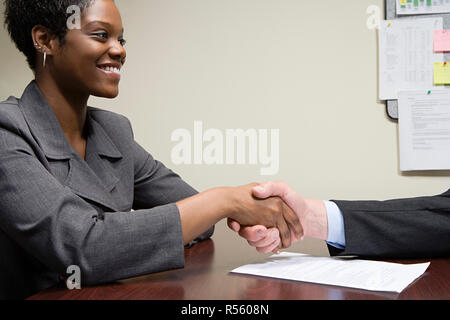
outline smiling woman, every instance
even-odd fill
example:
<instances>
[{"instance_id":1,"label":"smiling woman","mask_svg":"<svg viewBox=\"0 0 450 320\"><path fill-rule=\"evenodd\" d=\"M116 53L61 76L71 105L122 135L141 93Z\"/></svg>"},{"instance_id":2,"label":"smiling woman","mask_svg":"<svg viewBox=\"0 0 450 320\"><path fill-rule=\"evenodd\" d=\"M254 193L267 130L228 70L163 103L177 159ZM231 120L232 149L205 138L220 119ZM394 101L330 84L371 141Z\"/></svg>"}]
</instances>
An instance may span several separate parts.
<instances>
[{"instance_id":1,"label":"smiling woman","mask_svg":"<svg viewBox=\"0 0 450 320\"><path fill-rule=\"evenodd\" d=\"M92 285L164 270L183 267L184 263L183 247L212 236L215 223L224 218L230 218L244 225L262 224L268 227L277 227L282 238L272 243L273 248L289 246L293 237L301 237L302 230L298 217L280 198L257 200L251 195L254 184L238 187L219 187L199 193L141 147L134 139L130 122L123 116L86 105L90 95L111 98L118 96L121 69L126 59L124 31L120 14L113 0L5 0L5 24L18 49L24 53L35 76L20 98L11 97L0 105L0 253L0 298L22 298L56 284L71 266L77 266L81 272L81 286ZM80 6L80 29L67 28L67 21L71 16L69 8L74 5Z\"/></svg>"},{"instance_id":2,"label":"smiling woman","mask_svg":"<svg viewBox=\"0 0 450 320\"><path fill-rule=\"evenodd\" d=\"M65 84L72 94L77 89L80 103L84 103L90 95L111 98L117 97L119 91L118 87L121 75L116 71L121 69L126 57L126 52L124 48L123 29L121 18L119 13L112 1L93 1L83 12L81 29L68 30L65 36L63 45L58 39L52 38L47 27L37 25L32 28L32 37L35 43L40 49L39 57L46 53L48 68L38 64L36 70L36 79L37 83L50 81ZM57 71L49 75L51 70Z\"/></svg>"}]
</instances>

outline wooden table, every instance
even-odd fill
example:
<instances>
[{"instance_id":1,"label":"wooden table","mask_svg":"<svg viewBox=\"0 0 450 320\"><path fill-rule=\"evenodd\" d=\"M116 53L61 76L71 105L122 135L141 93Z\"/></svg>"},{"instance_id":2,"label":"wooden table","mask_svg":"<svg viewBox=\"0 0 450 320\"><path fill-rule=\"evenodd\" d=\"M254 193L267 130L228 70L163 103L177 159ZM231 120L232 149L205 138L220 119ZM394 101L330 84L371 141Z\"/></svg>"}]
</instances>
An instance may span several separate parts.
<instances>
[{"instance_id":1,"label":"wooden table","mask_svg":"<svg viewBox=\"0 0 450 320\"><path fill-rule=\"evenodd\" d=\"M243 275L228 273L232 269L255 261L254 257L236 256L230 259L215 253L214 240L209 240L198 244L192 248L185 250L185 268L158 273L125 280L110 284L83 288L79 290L70 291L62 284L30 297L30 300L185 300L450 300L450 258L428 260L432 262L425 274L415 281L400 294L392 293L367 291L348 288ZM406 263L421 263L427 260L390 260L391 262Z\"/></svg>"}]
</instances>

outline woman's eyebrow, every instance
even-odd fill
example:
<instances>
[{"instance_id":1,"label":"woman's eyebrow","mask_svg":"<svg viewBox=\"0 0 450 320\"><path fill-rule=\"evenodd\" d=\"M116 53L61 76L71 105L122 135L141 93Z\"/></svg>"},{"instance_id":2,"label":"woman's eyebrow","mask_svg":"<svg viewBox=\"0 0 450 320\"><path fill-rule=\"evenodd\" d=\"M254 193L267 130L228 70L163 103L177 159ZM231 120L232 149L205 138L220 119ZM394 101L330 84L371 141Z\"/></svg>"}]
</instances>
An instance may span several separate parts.
<instances>
[{"instance_id":1,"label":"woman's eyebrow","mask_svg":"<svg viewBox=\"0 0 450 320\"><path fill-rule=\"evenodd\" d=\"M110 23L98 20L94 20L96 21L92 21L86 24L86 28L87 27L93 24L100 24L105 26L106 27L113 28L113 27ZM122 29L121 31L123 34L124 30L124 29Z\"/></svg>"}]
</instances>

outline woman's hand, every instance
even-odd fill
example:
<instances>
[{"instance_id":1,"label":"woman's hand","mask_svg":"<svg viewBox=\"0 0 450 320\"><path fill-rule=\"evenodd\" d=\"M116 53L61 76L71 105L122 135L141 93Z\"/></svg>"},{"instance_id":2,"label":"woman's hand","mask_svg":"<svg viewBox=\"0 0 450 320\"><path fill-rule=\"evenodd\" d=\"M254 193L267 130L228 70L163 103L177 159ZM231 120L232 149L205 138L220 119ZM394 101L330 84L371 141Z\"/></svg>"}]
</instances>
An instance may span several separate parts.
<instances>
[{"instance_id":1,"label":"woman's hand","mask_svg":"<svg viewBox=\"0 0 450 320\"><path fill-rule=\"evenodd\" d=\"M180 201L176 203L180 214L184 245L186 245L219 221L226 218L230 218L235 221L240 225L245 226L262 225L269 228L273 227L277 229L280 245L281 247L286 248L290 246L293 239L303 236L303 230L298 217L285 202L278 197L269 197L266 199L258 199L252 195L252 188L259 185L254 183L248 185L237 187L221 187L210 189Z\"/></svg>"},{"instance_id":2,"label":"woman's hand","mask_svg":"<svg viewBox=\"0 0 450 320\"><path fill-rule=\"evenodd\" d=\"M328 228L326 210L322 201L314 199L305 199L286 184L282 182L266 182L252 189L253 195L262 199L277 196L284 200L291 209L295 212L301 221L304 232L304 236L325 240L327 239ZM231 219L228 219L228 226L242 237L246 239L250 245L255 247L259 253L277 252L279 248L275 244L279 241L276 230L273 227L268 229L261 225L249 226L243 226ZM300 238L291 235L292 243L303 239L303 234Z\"/></svg>"},{"instance_id":3,"label":"woman's hand","mask_svg":"<svg viewBox=\"0 0 450 320\"><path fill-rule=\"evenodd\" d=\"M253 194L253 188L259 185L255 183L239 187L233 188L233 208L231 213L228 218L234 220L241 226L251 226L258 225L275 228L278 230L271 230L270 234L273 238L268 238L261 242L253 243L265 247L269 246L271 247L275 245L273 239L278 241L278 245L281 244L281 248L286 248L290 246L292 242L303 236L303 230L298 216L279 196L269 197L262 199L257 199ZM251 237L247 240L251 241Z\"/></svg>"}]
</instances>

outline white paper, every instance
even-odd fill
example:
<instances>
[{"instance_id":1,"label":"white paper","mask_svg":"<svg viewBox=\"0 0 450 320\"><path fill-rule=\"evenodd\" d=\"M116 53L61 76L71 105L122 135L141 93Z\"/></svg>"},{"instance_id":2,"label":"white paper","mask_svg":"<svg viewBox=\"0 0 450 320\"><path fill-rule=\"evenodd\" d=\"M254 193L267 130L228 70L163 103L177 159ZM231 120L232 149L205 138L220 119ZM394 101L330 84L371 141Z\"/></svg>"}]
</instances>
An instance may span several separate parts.
<instances>
[{"instance_id":1,"label":"white paper","mask_svg":"<svg viewBox=\"0 0 450 320\"><path fill-rule=\"evenodd\" d=\"M421 91L408 91L399 93L399 127L400 149L400 163L401 171L426 170L446 170L450 169L450 90L444 90L427 92Z\"/></svg>"},{"instance_id":2,"label":"white paper","mask_svg":"<svg viewBox=\"0 0 450 320\"><path fill-rule=\"evenodd\" d=\"M402 90L429 90L438 88L434 84L434 62L444 62L444 57L443 53L434 53L434 30L443 30L443 17L436 18L407 19L389 20L381 21L379 33L379 96L380 100L394 100L398 99L398 92Z\"/></svg>"},{"instance_id":3,"label":"white paper","mask_svg":"<svg viewBox=\"0 0 450 320\"><path fill-rule=\"evenodd\" d=\"M431 0L430 2L427 0L418 0L416 3L415 0L408 2L405 0L396 0L397 4L396 5L396 9L397 15L408 15L429 14L446 13L450 13L450 0ZM404 7L401 7L403 3Z\"/></svg>"},{"instance_id":4,"label":"white paper","mask_svg":"<svg viewBox=\"0 0 450 320\"><path fill-rule=\"evenodd\" d=\"M315 257L303 254L283 252L282 254L272 256L261 263L251 264L234 269L230 272L261 276L331 285L349 287L368 290L392 292L400 292L425 272L430 263L426 263L407 265L366 260L320 257Z\"/></svg>"}]
</instances>

